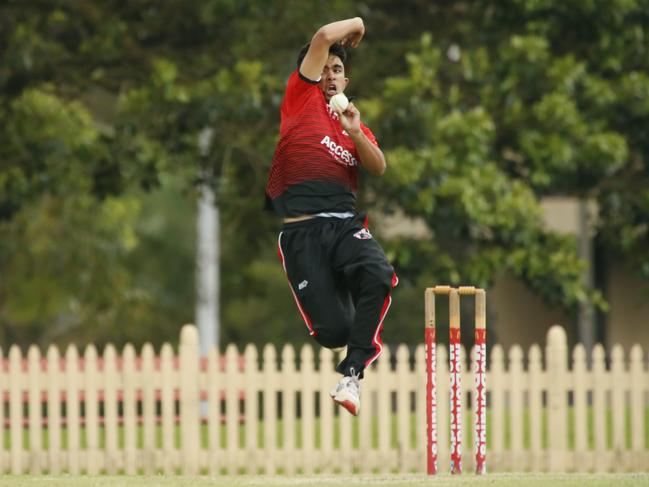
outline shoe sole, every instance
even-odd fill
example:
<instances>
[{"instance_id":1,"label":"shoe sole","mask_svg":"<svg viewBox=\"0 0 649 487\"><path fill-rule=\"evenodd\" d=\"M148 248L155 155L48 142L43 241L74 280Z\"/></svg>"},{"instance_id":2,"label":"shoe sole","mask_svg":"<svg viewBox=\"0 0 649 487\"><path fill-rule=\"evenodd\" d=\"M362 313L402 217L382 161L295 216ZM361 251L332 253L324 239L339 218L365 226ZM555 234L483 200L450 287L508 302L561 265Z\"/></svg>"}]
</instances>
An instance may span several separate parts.
<instances>
[{"instance_id":1,"label":"shoe sole","mask_svg":"<svg viewBox=\"0 0 649 487\"><path fill-rule=\"evenodd\" d=\"M354 403L348 400L338 400L334 397L332 395L332 401L333 399L334 403L338 404L345 408L348 412L354 416L357 416L359 411L355 407Z\"/></svg>"}]
</instances>

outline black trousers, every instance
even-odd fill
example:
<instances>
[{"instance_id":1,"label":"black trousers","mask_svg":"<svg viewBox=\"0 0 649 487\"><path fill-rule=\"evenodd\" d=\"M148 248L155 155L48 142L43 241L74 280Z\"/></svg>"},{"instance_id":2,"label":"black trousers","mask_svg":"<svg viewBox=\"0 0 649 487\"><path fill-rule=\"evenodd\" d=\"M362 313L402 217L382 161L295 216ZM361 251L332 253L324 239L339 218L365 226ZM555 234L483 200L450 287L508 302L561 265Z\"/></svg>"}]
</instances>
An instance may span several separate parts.
<instances>
[{"instance_id":1,"label":"black trousers","mask_svg":"<svg viewBox=\"0 0 649 487\"><path fill-rule=\"evenodd\" d=\"M390 290L397 284L398 280L382 249L366 228L366 218L362 215L345 219L322 217L293 223L285 224L279 236L278 253L284 267L297 305L310 333L319 344L327 348L348 347L345 359L335 369L345 375L360 373L378 357L383 347L380 336L383 326L383 321L391 303Z\"/></svg>"}]
</instances>

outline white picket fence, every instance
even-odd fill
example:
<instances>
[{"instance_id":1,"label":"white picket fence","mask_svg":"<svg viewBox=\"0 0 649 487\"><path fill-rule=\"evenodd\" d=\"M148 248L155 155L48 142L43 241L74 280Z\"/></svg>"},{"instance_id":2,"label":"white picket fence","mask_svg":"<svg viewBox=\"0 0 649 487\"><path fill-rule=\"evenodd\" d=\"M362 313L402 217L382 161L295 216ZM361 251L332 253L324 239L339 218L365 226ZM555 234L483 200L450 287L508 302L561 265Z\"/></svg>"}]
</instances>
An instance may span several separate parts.
<instances>
[{"instance_id":1,"label":"white picket fence","mask_svg":"<svg viewBox=\"0 0 649 487\"><path fill-rule=\"evenodd\" d=\"M412 355L406 346L397 347L392 366L387 349L363 380L362 411L356 419L334 407L327 393L337 380L332 351L319 349L317 360L310 345L297 352L288 344L278 356L274 346L265 346L260 358L254 346L247 346L242 355L231 345L220 358L214 349L206 360L199 359L196 328L189 325L183 328L177 357L167 343L156 357L152 345L145 345L138 358L133 346L127 345L119 358L114 347L108 345L100 358L94 346L86 347L82 357L73 345L60 357L57 347L50 347L44 357L32 346L24 359L17 347L11 347L0 368L0 472L27 473L209 473L425 472L425 403L424 350L421 344ZM587 371L584 347L575 347L569 371L566 335L557 325L548 332L544 371L540 346L530 348L525 368L520 347L509 350L506 368L503 348L493 346L488 369L488 471L648 471L649 463L648 431L649 377L640 345L633 347L627 362L620 347L613 347L609 369L605 365L604 349L599 346L593 352L593 367ZM448 399L447 350L438 347L440 471L448 469ZM472 373L465 373L461 384L464 391L464 471L473 469L473 455L470 438Z\"/></svg>"}]
</instances>

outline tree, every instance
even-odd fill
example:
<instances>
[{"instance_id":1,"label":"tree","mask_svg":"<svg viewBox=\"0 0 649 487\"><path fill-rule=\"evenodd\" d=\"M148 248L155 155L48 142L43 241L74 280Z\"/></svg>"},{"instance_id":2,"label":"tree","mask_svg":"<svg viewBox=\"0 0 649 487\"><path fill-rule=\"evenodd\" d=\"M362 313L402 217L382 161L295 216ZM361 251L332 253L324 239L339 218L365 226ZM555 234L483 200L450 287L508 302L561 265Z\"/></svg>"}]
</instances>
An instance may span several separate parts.
<instances>
[{"instance_id":1,"label":"tree","mask_svg":"<svg viewBox=\"0 0 649 487\"><path fill-rule=\"evenodd\" d=\"M489 284L504 270L519 276L548 301L572 311L586 299L604 306L599 294L583 287L573 241L544 230L537 201L544 195L573 195L599 202L598 243L602 250L626 258L640 275L649 280L647 126L649 87L646 51L648 0L576 1L430 2L419 0L399 5L382 0L328 2L324 14L317 3L214 0L128 3L79 1L55 5L9 1L0 6L0 45L6 46L0 61L0 177L0 320L7 340L90 339L177 339L173 324L193 309L192 241L182 223L193 219L192 201L198 183L208 183L217 191L223 215L223 256L224 341L307 340L274 256L276 220L260 211L278 123L277 112L285 79L294 67L295 54L321 24L351 15L362 15L367 25L367 39L351 56L349 94L356 95L362 114L388 154L388 173L381 179L363 178L362 209L399 211L425 222L430 237L382 239L402 278L390 319L401 326L386 327L386 340L420 340L421 288L432 282ZM206 156L199 155L196 138L204 127L215 129L214 143ZM48 322L76 323L55 338ZM166 223L152 226L157 206ZM31 248L35 241L47 242L48 252ZM92 286L88 288L87 269L93 269Z\"/></svg>"},{"instance_id":2,"label":"tree","mask_svg":"<svg viewBox=\"0 0 649 487\"><path fill-rule=\"evenodd\" d=\"M549 1L523 1L462 3L454 7L459 15L457 31L446 37L447 31L422 36L420 47L407 55L408 73L388 78L380 95L368 103L366 110L388 136L391 175L375 184L375 203L388 212L398 208L410 216L423 219L431 231L432 242L397 240L389 246L404 275L421 287L421 276L428 274L427 282L439 281L489 283L501 272L509 271L520 277L548 301L573 311L587 299L606 309L600 292L585 289L579 278L584 264L577 261L573 240L543 230L537 200L544 195L571 195L597 201L599 209L597 232L602 251L626 256L640 275L647 276L647 206L648 170L646 137L637 130L646 124L648 84L644 34L649 26L645 2L623 1L605 4ZM419 271L424 261L428 271Z\"/></svg>"}]
</instances>

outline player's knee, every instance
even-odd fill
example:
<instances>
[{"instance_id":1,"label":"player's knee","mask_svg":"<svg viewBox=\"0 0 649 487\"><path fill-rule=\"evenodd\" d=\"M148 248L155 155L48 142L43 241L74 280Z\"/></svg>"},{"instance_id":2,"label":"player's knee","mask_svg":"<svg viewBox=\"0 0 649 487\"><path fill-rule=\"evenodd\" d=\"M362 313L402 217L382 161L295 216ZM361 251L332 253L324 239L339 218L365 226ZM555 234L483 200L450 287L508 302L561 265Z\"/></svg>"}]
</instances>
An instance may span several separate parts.
<instances>
[{"instance_id":1,"label":"player's knee","mask_svg":"<svg viewBox=\"0 0 649 487\"><path fill-rule=\"evenodd\" d=\"M379 265L369 269L364 280L364 286L371 288L379 288L387 292L396 285L396 275L392 267L387 263Z\"/></svg>"},{"instance_id":2,"label":"player's knee","mask_svg":"<svg viewBox=\"0 0 649 487\"><path fill-rule=\"evenodd\" d=\"M335 328L331 327L316 327L316 334L314 338L321 346L328 348L338 348L346 346L349 340L349 330L338 327Z\"/></svg>"},{"instance_id":3,"label":"player's knee","mask_svg":"<svg viewBox=\"0 0 649 487\"><path fill-rule=\"evenodd\" d=\"M395 272L392 266L387 263L381 268L381 282L385 285L390 289L396 286L398 280Z\"/></svg>"}]
</instances>

